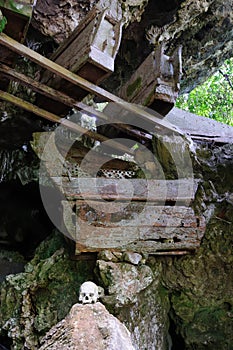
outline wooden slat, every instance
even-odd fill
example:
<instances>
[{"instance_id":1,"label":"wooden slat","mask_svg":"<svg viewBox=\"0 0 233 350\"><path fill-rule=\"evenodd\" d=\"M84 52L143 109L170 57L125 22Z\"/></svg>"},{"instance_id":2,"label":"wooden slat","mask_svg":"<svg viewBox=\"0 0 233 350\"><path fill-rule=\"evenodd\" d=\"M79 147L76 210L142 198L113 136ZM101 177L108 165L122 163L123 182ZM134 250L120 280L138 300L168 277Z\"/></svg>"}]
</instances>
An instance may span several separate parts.
<instances>
[{"instance_id":1,"label":"wooden slat","mask_svg":"<svg viewBox=\"0 0 233 350\"><path fill-rule=\"evenodd\" d=\"M83 111L97 117L102 120L109 122L109 116L101 112L96 110L92 107L87 105L82 102L79 102L67 95L44 84L22 74L16 71L12 68L4 64L0 64L0 74L30 88L34 91L46 97L51 100L57 101L71 108L75 108ZM114 120L114 115L111 120L111 123L117 123L116 126L117 128L122 130L128 134L135 139L140 141L144 140L146 142L151 141L152 136L139 131L134 129L128 125L124 125L120 124L118 120ZM133 153L130 149L126 150L129 154Z\"/></svg>"},{"instance_id":2,"label":"wooden slat","mask_svg":"<svg viewBox=\"0 0 233 350\"><path fill-rule=\"evenodd\" d=\"M133 251L141 253L145 252L148 254L156 254L157 251L170 250L174 251L183 249L185 250L190 249L188 250L193 250L197 249L200 245L199 241L194 240L189 242L185 241L184 241L172 244L170 243L166 243L168 244L161 243L159 244L152 241L145 241L147 242L139 241L135 242L132 244L125 245L122 249L125 250Z\"/></svg>"},{"instance_id":3,"label":"wooden slat","mask_svg":"<svg viewBox=\"0 0 233 350\"><path fill-rule=\"evenodd\" d=\"M154 51L152 51L142 64L137 69L123 87L119 90L119 95L128 102L137 103L150 107L161 114L161 116L165 116L173 107L179 91L179 85L181 73L181 46L174 53L172 57L170 57L164 54L164 47L159 45Z\"/></svg>"},{"instance_id":4,"label":"wooden slat","mask_svg":"<svg viewBox=\"0 0 233 350\"><path fill-rule=\"evenodd\" d=\"M72 108L78 109L97 117L102 120L109 121L109 117L102 112L96 110L92 107L87 105L82 102L78 102L69 96L44 84L24 75L24 74L17 72L13 69L5 65L0 63L0 74L20 83L30 88L34 91L45 96L51 100L52 99ZM139 131L134 129L128 125L123 125L119 123L119 121L112 118L111 122L116 123L116 127L129 135L136 140L147 142L151 141L152 136ZM127 153L133 153L129 148Z\"/></svg>"},{"instance_id":5,"label":"wooden slat","mask_svg":"<svg viewBox=\"0 0 233 350\"><path fill-rule=\"evenodd\" d=\"M141 252L153 254L157 251L176 250L186 249L191 250L196 249L200 245L200 241L197 237L197 235L194 231L188 235L185 239L179 241L173 240L173 236L167 236L167 239L160 239L141 240L140 235L141 227L136 228L134 227L118 227L109 229L89 226L89 227L80 225L77 229L76 236L76 245L80 252L93 252L105 249L114 249L122 251L128 251Z\"/></svg>"},{"instance_id":6,"label":"wooden slat","mask_svg":"<svg viewBox=\"0 0 233 350\"><path fill-rule=\"evenodd\" d=\"M19 43L1 32L0 37L0 44L7 47L13 51L30 59L38 64L43 67L51 71L70 82L81 87L87 91L102 97L107 101L111 101L116 103L120 105L124 108L134 113L143 119L154 123L158 130L164 129L178 133L183 135L183 132L170 123L160 119L149 113L138 106L128 103L123 100L100 87L97 86L78 76L57 64Z\"/></svg>"},{"instance_id":7,"label":"wooden slat","mask_svg":"<svg viewBox=\"0 0 233 350\"><path fill-rule=\"evenodd\" d=\"M113 140L110 140L102 135L101 135L97 133L86 129L73 122L66 119L60 117L52 113L42 109L36 106L17 97L6 92L0 90L0 99L14 104L17 106L37 115L53 122L61 124L65 127L82 134L86 134L93 138L93 139L97 140L101 142L108 141L110 146L114 148L119 149L125 152L129 152L128 148L121 144Z\"/></svg>"},{"instance_id":8,"label":"wooden slat","mask_svg":"<svg viewBox=\"0 0 233 350\"><path fill-rule=\"evenodd\" d=\"M172 206L164 205L154 202L131 201L127 202L118 201L114 202L98 201L98 194L95 201L89 200L84 196L84 200L80 199L76 201L76 254L83 252L96 252L105 249L124 251L131 251L143 253L154 254L158 253L165 254L171 250L173 255L185 254L189 251L197 249L200 245L201 240L204 234L205 226L205 222L204 217L196 216L193 209L190 207L180 205ZM116 195L116 186L114 189L114 182L107 181L109 185L106 190ZM153 195L158 199L163 195L163 191L154 191ZM160 181L150 180L148 181L158 185ZM175 184L174 179L170 184L172 190ZM133 179L134 185L142 180ZM97 179L101 181L106 184L105 180L110 179ZM145 193L139 191L139 195ZM145 185L146 181L141 181ZM102 195L106 194L103 190ZM138 185L133 188L137 189Z\"/></svg>"},{"instance_id":9,"label":"wooden slat","mask_svg":"<svg viewBox=\"0 0 233 350\"><path fill-rule=\"evenodd\" d=\"M93 201L89 200L86 204L81 201L76 201L76 212L78 218L96 227L101 227L103 226L107 228L122 227L122 228L129 227L152 227L165 228L165 232L177 228L196 228L199 222L196 217L192 208L183 206L165 206L154 205L153 203L133 202L119 202Z\"/></svg>"},{"instance_id":10,"label":"wooden slat","mask_svg":"<svg viewBox=\"0 0 233 350\"><path fill-rule=\"evenodd\" d=\"M99 178L72 178L70 179L58 177L52 177L53 181L59 186L64 194L71 200L79 199L82 198L91 200L95 200L98 193L103 200L117 200L149 201L160 202L165 200L169 202L173 202L177 201L182 203L188 201L193 200L198 186L198 180L190 178L191 179L165 180L160 180L128 179L123 181L119 179Z\"/></svg>"}]
</instances>

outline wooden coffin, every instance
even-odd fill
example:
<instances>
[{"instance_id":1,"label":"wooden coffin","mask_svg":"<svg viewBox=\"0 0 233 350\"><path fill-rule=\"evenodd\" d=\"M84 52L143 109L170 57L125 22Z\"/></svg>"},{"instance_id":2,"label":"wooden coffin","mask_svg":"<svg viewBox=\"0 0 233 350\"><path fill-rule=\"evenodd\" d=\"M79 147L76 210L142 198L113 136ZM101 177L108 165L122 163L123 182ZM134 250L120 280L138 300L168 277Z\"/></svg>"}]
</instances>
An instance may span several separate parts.
<instances>
[{"instance_id":1,"label":"wooden coffin","mask_svg":"<svg viewBox=\"0 0 233 350\"><path fill-rule=\"evenodd\" d=\"M19 42L23 43L24 42L33 11L33 7L35 6L36 2L35 0L26 0L22 1L14 0L0 0L0 9L3 15L7 19L7 23L5 27L4 32L12 38ZM8 66L13 66L15 59L17 55L5 47L0 45L0 62L8 64ZM0 75L0 81L1 89L6 90L9 84L9 80L4 77Z\"/></svg>"},{"instance_id":2,"label":"wooden coffin","mask_svg":"<svg viewBox=\"0 0 233 350\"><path fill-rule=\"evenodd\" d=\"M134 164L118 159L105 162L104 155L93 154L93 158L88 159L91 164L90 169L102 169L101 173L97 173L95 177L84 173L81 164L82 159L76 158L76 149L68 152L65 160L61 146L57 148L53 135L50 143L46 141L48 135L43 134L39 144L35 134L32 147L44 163L49 176L62 194L63 218L66 233L76 244L76 254L87 252L96 252L106 249L114 251L132 251L153 254L184 254L198 248L205 231L205 220L201 215L197 215L191 205L198 187L198 180L187 178L175 180L133 178L135 174Z\"/></svg>"},{"instance_id":3,"label":"wooden coffin","mask_svg":"<svg viewBox=\"0 0 233 350\"><path fill-rule=\"evenodd\" d=\"M63 202L64 214L64 222L76 244L76 254L87 252L96 252L107 249L113 251L131 251L152 254L180 254L192 251L199 247L205 228L205 221L203 217L195 214L194 210L189 206L190 200L195 195L197 183L190 179L170 180L158 180L128 179L125 183L118 179L97 178L95 179L87 178L63 180L53 178L54 182L59 186L65 194L68 202ZM76 217L72 216L72 225L68 211L72 208L72 213L76 213ZM75 226L72 230L71 225Z\"/></svg>"},{"instance_id":4,"label":"wooden coffin","mask_svg":"<svg viewBox=\"0 0 233 350\"><path fill-rule=\"evenodd\" d=\"M88 14L78 26L67 40L62 44L51 58L51 60L77 74L81 77L97 85L107 77L114 71L114 61L120 44L122 23L120 19L115 19L108 10L101 10L95 7ZM46 71L42 78L41 82L60 91L65 91L67 95L78 100L82 100L89 92L64 80L59 77L54 77L54 75ZM56 102L51 104L48 100L45 108L60 115L65 115L68 111L67 107ZM45 105L44 97L40 103Z\"/></svg>"},{"instance_id":5,"label":"wooden coffin","mask_svg":"<svg viewBox=\"0 0 233 350\"><path fill-rule=\"evenodd\" d=\"M164 54L164 49L163 45L159 45L146 59L139 67L131 77L129 81L123 86L119 92L119 96L128 101L146 106L161 114L161 116L165 116L173 107L178 95L180 87L180 81L182 68L181 59L181 47L174 51L173 55L171 57Z\"/></svg>"}]
</instances>

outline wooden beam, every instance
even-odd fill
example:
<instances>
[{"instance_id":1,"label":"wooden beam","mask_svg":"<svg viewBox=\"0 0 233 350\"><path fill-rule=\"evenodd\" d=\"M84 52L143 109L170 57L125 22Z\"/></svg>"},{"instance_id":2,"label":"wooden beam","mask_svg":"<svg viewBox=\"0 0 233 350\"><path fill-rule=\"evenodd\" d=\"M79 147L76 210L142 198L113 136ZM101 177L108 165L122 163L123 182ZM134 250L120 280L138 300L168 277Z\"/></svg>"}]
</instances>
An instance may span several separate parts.
<instances>
[{"instance_id":1,"label":"wooden beam","mask_svg":"<svg viewBox=\"0 0 233 350\"><path fill-rule=\"evenodd\" d=\"M9 78L9 77L13 80L30 88L34 91L56 101L58 101L63 104L71 108L75 108L86 112L108 122L116 123L116 129L122 131L131 136L136 140L143 140L147 142L151 141L152 136L139 131L140 130L135 130L130 126L126 124L121 124L113 118L110 121L108 116L102 112L97 110L92 107L87 105L82 102L79 102L67 95L46 85L31 78L23 74L18 72L14 69L6 65L0 63L0 74ZM132 153L129 149L127 153Z\"/></svg>"},{"instance_id":2,"label":"wooden beam","mask_svg":"<svg viewBox=\"0 0 233 350\"><path fill-rule=\"evenodd\" d=\"M193 233L193 229L199 227L200 219L195 214L191 207L184 206L175 206L157 205L153 202L149 202L145 204L145 202L133 201L129 202L118 201L110 202L102 200L97 201L89 200L86 202L82 200L78 200L76 203L76 212L78 217L82 222L86 222L96 227L105 227L107 234L107 229L121 227L123 228L132 227L139 229L145 228L146 230L140 232L139 238L144 240L164 238L168 238L167 235L171 228L178 235L183 236L188 235L188 227ZM109 209L109 213L105 211ZM102 196L98 194L96 196Z\"/></svg>"},{"instance_id":3,"label":"wooden beam","mask_svg":"<svg viewBox=\"0 0 233 350\"><path fill-rule=\"evenodd\" d=\"M113 140L110 140L102 135L101 135L97 133L86 129L73 122L66 119L60 117L52 113L42 109L36 106L17 97L6 92L0 90L0 99L14 104L17 106L37 115L53 122L61 124L65 127L82 134L86 134L92 138L101 142L108 141L112 148L121 149L119 150L129 153L129 149L123 145Z\"/></svg>"},{"instance_id":4,"label":"wooden beam","mask_svg":"<svg viewBox=\"0 0 233 350\"><path fill-rule=\"evenodd\" d=\"M138 227L116 227L112 228L98 227L90 225L84 225L80 224L77 228L76 237L76 247L79 252L93 252L100 251L104 249L115 249L121 251L132 251L142 253L154 254L156 251L195 250L200 246L201 239L197 235L197 229L187 229L187 235L182 238L184 239L177 239L176 229L174 227L174 232L166 235L166 239L160 237L160 233L154 227L154 232L155 238L144 240L140 238L141 233L144 228L140 226ZM165 229L164 231L164 237L165 237ZM177 231L179 231L178 227Z\"/></svg>"},{"instance_id":5,"label":"wooden beam","mask_svg":"<svg viewBox=\"0 0 233 350\"><path fill-rule=\"evenodd\" d=\"M136 105L133 105L125 101L111 93L82 78L57 64L44 57L36 52L21 44L9 37L2 32L0 35L0 44L23 56L28 58L39 65L47 69L70 82L81 87L82 88L91 93L99 96L103 98L107 101L112 101L119 105L123 108L131 112L136 114L144 120L152 122L155 126L158 131L163 130L163 129L177 133L181 135L184 135L182 131L173 125L166 121L162 120L155 116L149 113L142 108Z\"/></svg>"},{"instance_id":6,"label":"wooden beam","mask_svg":"<svg viewBox=\"0 0 233 350\"><path fill-rule=\"evenodd\" d=\"M183 203L194 199L198 184L198 181L193 179L163 180L157 180L151 179L148 181L144 179L127 179L128 187L132 188L133 192L126 192L124 185L123 187L119 185L121 180L117 179L99 178L73 178L69 179L56 177L52 177L53 180L57 185L62 187L62 193L63 191L69 200L73 200L83 198L90 200L96 200L96 192L101 196L102 200L109 200L114 201L118 200L125 201L131 200L136 201L144 201L148 202L152 201L160 203L163 201L170 202L176 202ZM82 191L85 187L85 192Z\"/></svg>"}]
</instances>

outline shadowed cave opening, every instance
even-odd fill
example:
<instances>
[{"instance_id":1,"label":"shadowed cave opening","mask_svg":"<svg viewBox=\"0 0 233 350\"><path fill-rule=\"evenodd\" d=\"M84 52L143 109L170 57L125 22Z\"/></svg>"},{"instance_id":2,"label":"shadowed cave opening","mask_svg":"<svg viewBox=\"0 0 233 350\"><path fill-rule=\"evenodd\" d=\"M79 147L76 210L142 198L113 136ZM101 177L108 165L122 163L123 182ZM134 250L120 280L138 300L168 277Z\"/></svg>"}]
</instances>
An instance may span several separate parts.
<instances>
[{"instance_id":1,"label":"shadowed cave opening","mask_svg":"<svg viewBox=\"0 0 233 350\"><path fill-rule=\"evenodd\" d=\"M171 311L169 317L170 326L169 328L169 332L172 342L171 349L169 346L169 350L185 350L185 345L183 337L182 337L177 328L177 324L174 320L174 318L175 316L173 311Z\"/></svg>"},{"instance_id":2,"label":"shadowed cave opening","mask_svg":"<svg viewBox=\"0 0 233 350\"><path fill-rule=\"evenodd\" d=\"M14 181L4 182L0 184L0 210L1 214L0 221L0 250L18 251L27 260L31 258L35 249L52 231L54 227L45 210L40 196L40 192L38 183L32 182L26 185L22 185L19 180Z\"/></svg>"}]
</instances>

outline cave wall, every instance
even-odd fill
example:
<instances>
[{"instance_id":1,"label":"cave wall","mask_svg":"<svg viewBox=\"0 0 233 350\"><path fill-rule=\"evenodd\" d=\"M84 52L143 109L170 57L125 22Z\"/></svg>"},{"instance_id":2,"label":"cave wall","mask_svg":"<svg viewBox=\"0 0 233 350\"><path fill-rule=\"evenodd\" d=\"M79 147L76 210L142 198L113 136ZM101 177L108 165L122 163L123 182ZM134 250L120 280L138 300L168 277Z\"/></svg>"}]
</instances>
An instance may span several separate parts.
<instances>
[{"instance_id":1,"label":"cave wall","mask_svg":"<svg viewBox=\"0 0 233 350\"><path fill-rule=\"evenodd\" d=\"M26 263L24 272L8 276L1 282L0 297L0 343L15 350L37 347L45 333L55 324L65 317L72 305L78 302L78 293L81 283L86 280L92 280L105 288L105 295L101 300L111 312L121 320L130 330L135 349L140 350L152 349L165 350L217 349L228 350L232 348L233 298L232 252L233 182L232 178L233 162L233 144L219 146L209 143L196 146L198 162L194 166L195 176L201 179L194 206L206 216L207 222L206 232L200 248L194 253L183 257L159 257L146 255L141 257L99 254L97 259L76 261L72 260L73 250L60 233L55 231L38 247L32 260Z\"/></svg>"}]
</instances>

